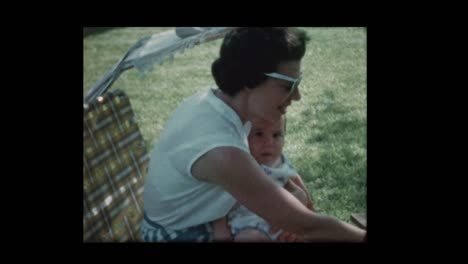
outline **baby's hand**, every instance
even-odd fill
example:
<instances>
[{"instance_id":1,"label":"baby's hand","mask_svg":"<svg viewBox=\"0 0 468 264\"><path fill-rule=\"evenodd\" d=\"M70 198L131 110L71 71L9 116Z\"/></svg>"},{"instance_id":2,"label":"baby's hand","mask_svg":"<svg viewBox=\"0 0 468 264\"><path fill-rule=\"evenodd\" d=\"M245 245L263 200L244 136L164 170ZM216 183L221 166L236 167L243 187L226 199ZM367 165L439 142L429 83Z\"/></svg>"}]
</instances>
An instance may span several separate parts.
<instances>
[{"instance_id":1,"label":"baby's hand","mask_svg":"<svg viewBox=\"0 0 468 264\"><path fill-rule=\"evenodd\" d=\"M308 196L302 189L298 188L290 192L302 203L307 207L309 202Z\"/></svg>"},{"instance_id":2,"label":"baby's hand","mask_svg":"<svg viewBox=\"0 0 468 264\"><path fill-rule=\"evenodd\" d=\"M277 238L277 241L280 242L303 242L303 239L301 238L297 235L293 233L285 231L282 231ZM280 229L278 227L274 227L272 226L269 231L272 235L276 234Z\"/></svg>"},{"instance_id":3,"label":"baby's hand","mask_svg":"<svg viewBox=\"0 0 468 264\"><path fill-rule=\"evenodd\" d=\"M291 179L286 183L285 188L292 194L300 201L309 209L313 211L315 211L314 205L312 200L309 194L300 177L296 177Z\"/></svg>"}]
</instances>

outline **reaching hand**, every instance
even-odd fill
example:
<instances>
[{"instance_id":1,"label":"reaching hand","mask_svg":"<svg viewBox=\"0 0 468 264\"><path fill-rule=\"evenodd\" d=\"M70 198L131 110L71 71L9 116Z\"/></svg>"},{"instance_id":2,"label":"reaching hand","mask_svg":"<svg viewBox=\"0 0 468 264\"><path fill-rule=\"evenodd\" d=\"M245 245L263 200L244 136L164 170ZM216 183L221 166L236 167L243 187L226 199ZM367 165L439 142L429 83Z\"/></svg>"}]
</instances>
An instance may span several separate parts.
<instances>
[{"instance_id":1,"label":"reaching hand","mask_svg":"<svg viewBox=\"0 0 468 264\"><path fill-rule=\"evenodd\" d=\"M281 231L281 232L277 239L278 242L303 242L304 240L297 235L297 234L285 231ZM277 232L281 230L277 227L272 226L269 232L272 234L272 235L277 233Z\"/></svg>"}]
</instances>

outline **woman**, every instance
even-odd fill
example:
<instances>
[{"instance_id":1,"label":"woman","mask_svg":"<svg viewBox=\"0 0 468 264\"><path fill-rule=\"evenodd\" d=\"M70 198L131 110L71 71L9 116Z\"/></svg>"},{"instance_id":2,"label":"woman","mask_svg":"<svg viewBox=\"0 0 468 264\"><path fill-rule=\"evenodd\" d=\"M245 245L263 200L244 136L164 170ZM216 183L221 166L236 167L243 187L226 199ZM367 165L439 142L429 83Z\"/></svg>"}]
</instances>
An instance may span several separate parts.
<instances>
[{"instance_id":1,"label":"woman","mask_svg":"<svg viewBox=\"0 0 468 264\"><path fill-rule=\"evenodd\" d=\"M250 120L254 118L276 121L286 114L287 108L294 100L300 100L301 96L298 87L301 77L301 62L308 38L305 32L292 28L238 28L227 34L223 41L219 58L212 63L212 73L218 88L198 93L184 101L175 111L168 121L152 154L144 189L144 219L141 225L142 238L146 241L231 241L225 216L237 201L276 227L298 236L303 241L363 241L365 231L333 218L312 212L287 191L277 185L264 172L249 152L247 139L251 126Z\"/></svg>"}]
</instances>

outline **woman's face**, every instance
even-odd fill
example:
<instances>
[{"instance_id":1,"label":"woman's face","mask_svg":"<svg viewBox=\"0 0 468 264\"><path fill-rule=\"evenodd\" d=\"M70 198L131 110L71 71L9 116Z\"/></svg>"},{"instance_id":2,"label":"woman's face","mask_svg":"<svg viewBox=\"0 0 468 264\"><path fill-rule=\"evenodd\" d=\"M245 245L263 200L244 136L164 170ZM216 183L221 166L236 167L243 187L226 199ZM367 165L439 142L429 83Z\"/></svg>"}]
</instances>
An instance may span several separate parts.
<instances>
[{"instance_id":1,"label":"woman's face","mask_svg":"<svg viewBox=\"0 0 468 264\"><path fill-rule=\"evenodd\" d=\"M291 95L290 92L292 82L271 77L268 77L265 82L262 83L254 89L250 90L250 95L248 99L248 105L250 114L252 117L256 117L274 122L279 120L281 116L285 114L289 105L291 104L292 100L300 100L301 96L297 87ZM277 73L288 76L292 78L298 78L301 71L301 66L300 61L287 61L279 64L277 71Z\"/></svg>"},{"instance_id":2,"label":"woman's face","mask_svg":"<svg viewBox=\"0 0 468 264\"><path fill-rule=\"evenodd\" d=\"M268 166L273 166L280 156L281 156L282 148L284 144L284 115L279 121L273 122L268 121L256 118L252 119L252 128L248 137L250 152L254 157L260 164L264 164Z\"/></svg>"}]
</instances>

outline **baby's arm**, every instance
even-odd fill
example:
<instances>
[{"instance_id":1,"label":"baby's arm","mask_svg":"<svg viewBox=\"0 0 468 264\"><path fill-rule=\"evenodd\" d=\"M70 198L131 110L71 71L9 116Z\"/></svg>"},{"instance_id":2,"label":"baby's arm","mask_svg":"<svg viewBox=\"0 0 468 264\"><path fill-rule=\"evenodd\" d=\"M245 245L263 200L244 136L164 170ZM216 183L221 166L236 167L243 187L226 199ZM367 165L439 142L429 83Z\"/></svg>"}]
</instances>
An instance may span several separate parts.
<instances>
[{"instance_id":1,"label":"baby's arm","mask_svg":"<svg viewBox=\"0 0 468 264\"><path fill-rule=\"evenodd\" d=\"M300 176L298 175L297 175L293 177L286 183L285 188L301 201L305 206L313 211L315 211L313 204L313 202L307 189Z\"/></svg>"},{"instance_id":2,"label":"baby's arm","mask_svg":"<svg viewBox=\"0 0 468 264\"><path fill-rule=\"evenodd\" d=\"M300 201L305 205L307 206L307 196L303 189L298 186L294 181L290 180L288 180L284 187Z\"/></svg>"},{"instance_id":3,"label":"baby's arm","mask_svg":"<svg viewBox=\"0 0 468 264\"><path fill-rule=\"evenodd\" d=\"M301 179L299 175L296 175L288 180L284 187L287 190L292 194L302 203L308 208L313 211L315 211L312 201L309 196L306 188ZM288 232L282 232L277 240L284 242L305 242L302 238L297 236L295 234ZM277 232L279 228L274 227L269 231L273 234Z\"/></svg>"}]
</instances>

